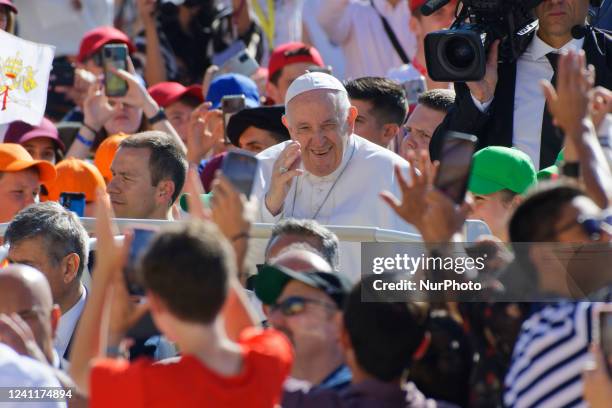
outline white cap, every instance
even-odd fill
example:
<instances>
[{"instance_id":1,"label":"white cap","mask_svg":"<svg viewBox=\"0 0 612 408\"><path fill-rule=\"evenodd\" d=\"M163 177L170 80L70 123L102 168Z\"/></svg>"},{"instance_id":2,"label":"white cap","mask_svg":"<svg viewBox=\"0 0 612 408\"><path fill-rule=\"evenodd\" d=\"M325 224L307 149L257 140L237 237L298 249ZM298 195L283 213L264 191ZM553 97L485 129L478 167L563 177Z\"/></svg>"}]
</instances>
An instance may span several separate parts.
<instances>
[{"instance_id":1,"label":"white cap","mask_svg":"<svg viewBox=\"0 0 612 408\"><path fill-rule=\"evenodd\" d=\"M302 75L292 82L286 93L285 102L285 106L295 97L306 92L322 89L345 92L347 92L342 83L335 77L326 73L320 72L311 72Z\"/></svg>"}]
</instances>

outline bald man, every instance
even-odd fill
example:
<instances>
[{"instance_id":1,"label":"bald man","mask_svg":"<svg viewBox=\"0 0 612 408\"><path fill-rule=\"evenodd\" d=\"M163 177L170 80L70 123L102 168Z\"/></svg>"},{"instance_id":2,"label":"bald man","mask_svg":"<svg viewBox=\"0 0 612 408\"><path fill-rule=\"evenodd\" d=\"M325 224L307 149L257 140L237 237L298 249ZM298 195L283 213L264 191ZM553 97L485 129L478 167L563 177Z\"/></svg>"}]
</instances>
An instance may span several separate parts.
<instances>
[{"instance_id":1,"label":"bald man","mask_svg":"<svg viewBox=\"0 0 612 408\"><path fill-rule=\"evenodd\" d=\"M286 334L294 346L295 358L288 386L297 381L306 382L315 388L340 390L351 382L351 372L345 364L339 340L340 335L338 321L341 315L344 296L350 292L350 283L340 275L333 273L332 268L316 250L308 245L300 243L289 246L259 272L255 285L255 293L264 304L269 323L275 328Z\"/></svg>"},{"instance_id":2,"label":"bald man","mask_svg":"<svg viewBox=\"0 0 612 408\"><path fill-rule=\"evenodd\" d=\"M23 265L13 265L0 270L0 313L9 316L16 314L29 326L37 346L42 352L48 363L56 368L60 368L61 364L60 358L54 350L53 341L61 313L59 306L53 303L50 287L46 278L42 273L31 267ZM0 324L0 338L9 337L8 329L5 324ZM21 348L16 346L14 348Z\"/></svg>"}]
</instances>

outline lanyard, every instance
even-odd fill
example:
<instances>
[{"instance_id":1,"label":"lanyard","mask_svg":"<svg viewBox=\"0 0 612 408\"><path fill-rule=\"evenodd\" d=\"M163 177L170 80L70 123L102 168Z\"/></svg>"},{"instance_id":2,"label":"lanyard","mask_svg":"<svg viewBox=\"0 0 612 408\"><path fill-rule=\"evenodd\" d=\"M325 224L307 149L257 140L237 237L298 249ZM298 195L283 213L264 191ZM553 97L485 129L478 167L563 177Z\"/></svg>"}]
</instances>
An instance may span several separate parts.
<instances>
[{"instance_id":1,"label":"lanyard","mask_svg":"<svg viewBox=\"0 0 612 408\"><path fill-rule=\"evenodd\" d=\"M267 0L267 8L268 16L265 15L259 3L259 0L255 0L251 3L266 37L268 42L268 46L271 51L274 47L275 25L275 0Z\"/></svg>"}]
</instances>

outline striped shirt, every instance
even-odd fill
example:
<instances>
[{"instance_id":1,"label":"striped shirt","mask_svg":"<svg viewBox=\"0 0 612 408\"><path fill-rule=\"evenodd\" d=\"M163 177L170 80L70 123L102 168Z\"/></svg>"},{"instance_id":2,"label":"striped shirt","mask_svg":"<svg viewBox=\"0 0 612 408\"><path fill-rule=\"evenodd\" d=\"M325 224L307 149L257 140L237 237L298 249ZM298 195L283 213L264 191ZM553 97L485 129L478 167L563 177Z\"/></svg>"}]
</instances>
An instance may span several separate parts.
<instances>
[{"instance_id":1,"label":"striped shirt","mask_svg":"<svg viewBox=\"0 0 612 408\"><path fill-rule=\"evenodd\" d=\"M583 400L583 390L582 371L588 356L588 347L591 341L592 310L593 302L560 302L545 306L524 322L518 339L514 349L510 367L505 379L504 404L509 407L587 407L587 403Z\"/></svg>"}]
</instances>

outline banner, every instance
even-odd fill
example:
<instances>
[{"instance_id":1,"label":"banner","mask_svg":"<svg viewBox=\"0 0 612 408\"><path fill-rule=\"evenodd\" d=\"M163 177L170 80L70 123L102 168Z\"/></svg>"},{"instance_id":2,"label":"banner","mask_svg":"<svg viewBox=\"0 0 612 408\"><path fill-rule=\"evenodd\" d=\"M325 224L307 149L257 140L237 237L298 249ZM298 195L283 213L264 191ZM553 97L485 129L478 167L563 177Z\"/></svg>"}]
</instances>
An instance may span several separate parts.
<instances>
[{"instance_id":1,"label":"banner","mask_svg":"<svg viewBox=\"0 0 612 408\"><path fill-rule=\"evenodd\" d=\"M15 121L20 120L35 126L39 125L43 118L46 107L48 84L54 53L54 47L27 41L0 30L0 124L5 124Z\"/></svg>"}]
</instances>

